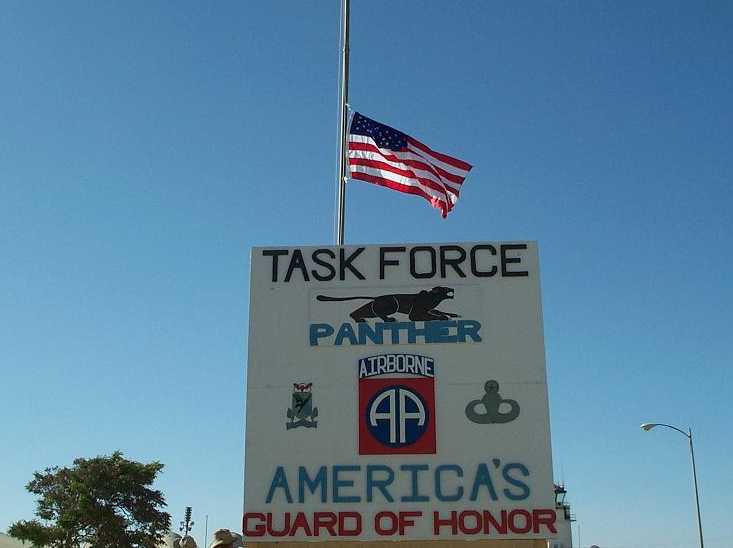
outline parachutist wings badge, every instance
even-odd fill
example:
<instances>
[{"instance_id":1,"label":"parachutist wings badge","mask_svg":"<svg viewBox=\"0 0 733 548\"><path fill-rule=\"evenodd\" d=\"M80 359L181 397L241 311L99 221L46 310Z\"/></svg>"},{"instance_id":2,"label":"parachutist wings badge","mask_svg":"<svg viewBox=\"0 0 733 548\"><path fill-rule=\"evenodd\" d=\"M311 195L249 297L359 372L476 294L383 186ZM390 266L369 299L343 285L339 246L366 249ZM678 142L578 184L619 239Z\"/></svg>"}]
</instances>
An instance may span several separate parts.
<instances>
[{"instance_id":1,"label":"parachutist wings badge","mask_svg":"<svg viewBox=\"0 0 733 548\"><path fill-rule=\"evenodd\" d=\"M317 424L318 408L313 406L312 383L293 383L293 391L291 399L291 408L288 408L286 415L288 419L286 426L287 430L300 427L313 428L317 428Z\"/></svg>"}]
</instances>

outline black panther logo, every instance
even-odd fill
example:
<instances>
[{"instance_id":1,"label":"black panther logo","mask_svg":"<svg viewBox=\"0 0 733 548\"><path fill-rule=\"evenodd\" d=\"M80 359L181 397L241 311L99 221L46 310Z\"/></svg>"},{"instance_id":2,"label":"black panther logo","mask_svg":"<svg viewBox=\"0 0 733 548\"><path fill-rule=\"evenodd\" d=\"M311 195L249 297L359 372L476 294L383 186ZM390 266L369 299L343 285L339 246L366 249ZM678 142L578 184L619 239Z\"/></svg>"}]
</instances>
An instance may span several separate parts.
<instances>
[{"instance_id":1,"label":"black panther logo","mask_svg":"<svg viewBox=\"0 0 733 548\"><path fill-rule=\"evenodd\" d=\"M416 294L395 294L372 297L364 296L342 297L331 297L323 295L317 295L316 300L327 302L366 299L370 301L350 313L350 317L357 322L365 322L367 318L379 318L386 322L393 322L397 320L390 316L396 313L406 314L411 321L421 321L444 320L461 316L457 314L437 310L436 307L444 300L454 298L454 289L438 286L427 291L423 290Z\"/></svg>"}]
</instances>

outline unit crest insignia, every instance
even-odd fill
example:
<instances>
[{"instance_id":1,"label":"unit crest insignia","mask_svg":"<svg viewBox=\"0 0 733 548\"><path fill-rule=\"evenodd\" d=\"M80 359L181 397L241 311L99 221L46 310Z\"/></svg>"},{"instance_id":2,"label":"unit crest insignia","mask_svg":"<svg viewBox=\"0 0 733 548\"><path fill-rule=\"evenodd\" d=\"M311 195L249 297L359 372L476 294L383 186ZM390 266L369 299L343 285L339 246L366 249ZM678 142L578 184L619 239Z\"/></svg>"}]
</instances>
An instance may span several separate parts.
<instances>
[{"instance_id":1,"label":"unit crest insignia","mask_svg":"<svg viewBox=\"0 0 733 548\"><path fill-rule=\"evenodd\" d=\"M286 430L300 427L313 428L317 428L317 424L318 408L313 406L312 383L293 383L293 391L291 399L291 406L286 413L289 420L286 424Z\"/></svg>"}]
</instances>

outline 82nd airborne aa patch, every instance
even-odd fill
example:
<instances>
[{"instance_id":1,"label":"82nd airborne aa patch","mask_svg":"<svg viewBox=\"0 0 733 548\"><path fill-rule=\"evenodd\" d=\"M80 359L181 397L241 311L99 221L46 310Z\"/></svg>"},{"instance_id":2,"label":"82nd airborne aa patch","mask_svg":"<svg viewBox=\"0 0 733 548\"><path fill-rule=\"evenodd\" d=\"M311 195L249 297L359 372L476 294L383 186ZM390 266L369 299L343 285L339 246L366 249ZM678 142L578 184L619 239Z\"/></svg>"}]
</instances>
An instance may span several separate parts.
<instances>
[{"instance_id":1,"label":"82nd airborne aa patch","mask_svg":"<svg viewBox=\"0 0 733 548\"><path fill-rule=\"evenodd\" d=\"M435 363L432 358L413 354L384 354L359 359L358 365L358 390L359 394L358 409L359 455L410 454L434 454L436 450L435 405L434 381Z\"/></svg>"}]
</instances>

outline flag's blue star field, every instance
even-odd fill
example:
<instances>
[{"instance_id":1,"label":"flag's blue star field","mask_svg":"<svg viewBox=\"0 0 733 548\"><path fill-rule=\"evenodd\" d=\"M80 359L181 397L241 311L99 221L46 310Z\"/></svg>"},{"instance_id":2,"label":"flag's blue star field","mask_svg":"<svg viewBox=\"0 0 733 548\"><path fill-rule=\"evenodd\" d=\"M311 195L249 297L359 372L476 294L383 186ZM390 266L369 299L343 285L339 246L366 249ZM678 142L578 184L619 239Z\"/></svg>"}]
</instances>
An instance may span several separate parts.
<instances>
[{"instance_id":1,"label":"flag's blue star field","mask_svg":"<svg viewBox=\"0 0 733 548\"><path fill-rule=\"evenodd\" d=\"M379 148L383 148L397 151L404 150L407 146L407 135L393 128L375 121L356 112L353 117L350 132L352 134L367 136L373 139Z\"/></svg>"}]
</instances>

